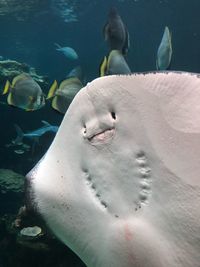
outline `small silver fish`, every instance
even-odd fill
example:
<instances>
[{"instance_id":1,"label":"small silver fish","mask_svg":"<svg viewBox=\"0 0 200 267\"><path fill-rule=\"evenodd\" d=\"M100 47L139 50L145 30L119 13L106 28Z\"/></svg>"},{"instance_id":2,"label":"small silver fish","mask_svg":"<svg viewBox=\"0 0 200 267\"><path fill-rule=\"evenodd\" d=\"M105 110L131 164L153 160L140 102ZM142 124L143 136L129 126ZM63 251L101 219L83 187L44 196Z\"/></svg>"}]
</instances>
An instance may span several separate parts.
<instances>
[{"instance_id":1,"label":"small silver fish","mask_svg":"<svg viewBox=\"0 0 200 267\"><path fill-rule=\"evenodd\" d=\"M78 55L77 53L73 48L69 47L61 47L59 44L55 43L56 47L57 46L56 50L64 54L67 58L72 60L76 60L78 59Z\"/></svg>"},{"instance_id":2,"label":"small silver fish","mask_svg":"<svg viewBox=\"0 0 200 267\"><path fill-rule=\"evenodd\" d=\"M164 70L168 69L171 61L172 53L172 49L171 34L168 27L166 25L162 39L157 52L156 66L158 70Z\"/></svg>"}]
</instances>

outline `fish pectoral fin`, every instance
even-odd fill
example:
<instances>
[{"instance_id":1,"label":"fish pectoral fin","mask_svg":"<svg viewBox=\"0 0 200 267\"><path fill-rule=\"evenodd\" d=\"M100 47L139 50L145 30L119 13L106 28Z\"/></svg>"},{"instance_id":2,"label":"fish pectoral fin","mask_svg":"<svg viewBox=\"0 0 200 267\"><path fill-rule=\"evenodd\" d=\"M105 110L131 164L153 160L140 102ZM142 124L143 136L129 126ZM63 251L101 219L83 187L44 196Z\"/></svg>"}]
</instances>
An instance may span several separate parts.
<instances>
[{"instance_id":1,"label":"fish pectoral fin","mask_svg":"<svg viewBox=\"0 0 200 267\"><path fill-rule=\"evenodd\" d=\"M54 80L54 81L50 88L46 99L48 99L52 98L55 94L55 93L58 88L58 84L56 80Z\"/></svg>"},{"instance_id":2,"label":"fish pectoral fin","mask_svg":"<svg viewBox=\"0 0 200 267\"><path fill-rule=\"evenodd\" d=\"M10 88L12 88L10 83L9 80L7 80L4 88L3 91L2 95L7 94L8 93Z\"/></svg>"},{"instance_id":3,"label":"fish pectoral fin","mask_svg":"<svg viewBox=\"0 0 200 267\"><path fill-rule=\"evenodd\" d=\"M108 61L106 55L100 65L100 72L99 70L100 74L100 78L101 77L106 75L107 63Z\"/></svg>"}]
</instances>

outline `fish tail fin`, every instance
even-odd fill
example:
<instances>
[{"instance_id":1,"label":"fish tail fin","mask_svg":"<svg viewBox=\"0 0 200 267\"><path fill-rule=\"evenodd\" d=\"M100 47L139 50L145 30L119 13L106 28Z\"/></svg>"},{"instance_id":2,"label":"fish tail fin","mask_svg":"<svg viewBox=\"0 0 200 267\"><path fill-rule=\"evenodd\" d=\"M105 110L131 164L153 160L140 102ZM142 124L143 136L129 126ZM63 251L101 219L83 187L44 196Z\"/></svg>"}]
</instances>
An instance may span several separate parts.
<instances>
[{"instance_id":1,"label":"fish tail fin","mask_svg":"<svg viewBox=\"0 0 200 267\"><path fill-rule=\"evenodd\" d=\"M22 142L24 134L21 128L16 124L14 125L17 133L17 136L15 140L13 140L13 144L19 145L23 143Z\"/></svg>"},{"instance_id":2,"label":"fish tail fin","mask_svg":"<svg viewBox=\"0 0 200 267\"><path fill-rule=\"evenodd\" d=\"M10 84L9 80L7 80L4 88L3 91L2 95L7 94L10 88L11 88L11 84Z\"/></svg>"},{"instance_id":3,"label":"fish tail fin","mask_svg":"<svg viewBox=\"0 0 200 267\"><path fill-rule=\"evenodd\" d=\"M54 80L54 81L50 88L46 99L48 99L52 98L55 94L55 93L58 88L58 84L56 80Z\"/></svg>"},{"instance_id":4,"label":"fish tail fin","mask_svg":"<svg viewBox=\"0 0 200 267\"><path fill-rule=\"evenodd\" d=\"M54 43L54 44L57 48L61 48L61 47L58 43Z\"/></svg>"},{"instance_id":5,"label":"fish tail fin","mask_svg":"<svg viewBox=\"0 0 200 267\"><path fill-rule=\"evenodd\" d=\"M43 126L51 126L51 124L44 120L40 121L43 122L41 123L45 125Z\"/></svg>"},{"instance_id":6,"label":"fish tail fin","mask_svg":"<svg viewBox=\"0 0 200 267\"><path fill-rule=\"evenodd\" d=\"M107 63L107 57L105 56L100 65L100 72L99 70L100 74L100 78L101 77L106 75Z\"/></svg>"}]
</instances>

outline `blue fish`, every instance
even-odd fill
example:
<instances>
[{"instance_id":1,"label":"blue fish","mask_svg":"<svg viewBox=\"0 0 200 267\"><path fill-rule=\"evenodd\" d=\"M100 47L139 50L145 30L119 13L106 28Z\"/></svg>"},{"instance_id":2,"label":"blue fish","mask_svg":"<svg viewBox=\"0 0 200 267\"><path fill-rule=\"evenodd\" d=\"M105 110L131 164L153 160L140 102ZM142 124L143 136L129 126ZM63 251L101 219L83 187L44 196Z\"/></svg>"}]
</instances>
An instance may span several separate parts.
<instances>
[{"instance_id":1,"label":"blue fish","mask_svg":"<svg viewBox=\"0 0 200 267\"><path fill-rule=\"evenodd\" d=\"M22 145L23 143L23 138L27 138L36 141L38 141L41 136L48 132L52 132L55 133L57 132L59 127L57 126L52 125L49 123L43 120L42 119L43 126L35 130L25 133L22 130L18 125L14 125L17 132L17 136L15 140L12 141L12 144L15 145Z\"/></svg>"},{"instance_id":2,"label":"blue fish","mask_svg":"<svg viewBox=\"0 0 200 267\"><path fill-rule=\"evenodd\" d=\"M76 60L78 59L78 55L74 49L70 47L61 47L59 44L55 43L56 47L57 46L56 50L64 54L67 58L72 60Z\"/></svg>"}]
</instances>

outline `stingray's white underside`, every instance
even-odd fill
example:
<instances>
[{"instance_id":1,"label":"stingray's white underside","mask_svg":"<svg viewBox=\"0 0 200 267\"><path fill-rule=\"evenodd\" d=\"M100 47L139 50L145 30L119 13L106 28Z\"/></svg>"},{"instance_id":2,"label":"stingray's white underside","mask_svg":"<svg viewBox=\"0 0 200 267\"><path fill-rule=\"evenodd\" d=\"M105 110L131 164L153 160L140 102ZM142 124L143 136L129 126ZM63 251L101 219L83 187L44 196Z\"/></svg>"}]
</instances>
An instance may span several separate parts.
<instances>
[{"instance_id":1,"label":"stingray's white underside","mask_svg":"<svg viewBox=\"0 0 200 267\"><path fill-rule=\"evenodd\" d=\"M34 178L32 184L34 199L39 211L55 234L68 246L90 267L200 267L200 79L196 74L167 72L163 73L135 74L127 76L110 76L97 79L90 83L78 93L69 108L54 141L44 158L30 174Z\"/></svg>"}]
</instances>

